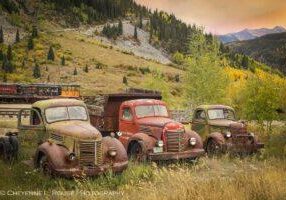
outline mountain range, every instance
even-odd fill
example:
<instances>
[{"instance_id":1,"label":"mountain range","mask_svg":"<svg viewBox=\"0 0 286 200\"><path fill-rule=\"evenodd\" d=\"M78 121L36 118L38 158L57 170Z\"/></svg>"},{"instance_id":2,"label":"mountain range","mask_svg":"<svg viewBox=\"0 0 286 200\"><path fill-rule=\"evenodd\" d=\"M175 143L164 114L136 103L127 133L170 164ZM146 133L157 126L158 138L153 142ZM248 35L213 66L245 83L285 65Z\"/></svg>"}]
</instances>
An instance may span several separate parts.
<instances>
[{"instance_id":1,"label":"mountain range","mask_svg":"<svg viewBox=\"0 0 286 200\"><path fill-rule=\"evenodd\" d=\"M251 29L245 29L241 31L218 36L221 42L226 43L234 42L239 41L251 40L256 38L261 37L265 35L276 33L281 33L286 32L286 30L284 27L280 26L277 26L271 29L269 28Z\"/></svg>"},{"instance_id":2,"label":"mountain range","mask_svg":"<svg viewBox=\"0 0 286 200\"><path fill-rule=\"evenodd\" d=\"M239 41L233 42L226 44L230 49L233 52L246 55L249 56L258 61L264 63L277 69L281 72L285 74L286 74L286 32L282 32L284 33L277 33L265 35L251 40Z\"/></svg>"}]
</instances>

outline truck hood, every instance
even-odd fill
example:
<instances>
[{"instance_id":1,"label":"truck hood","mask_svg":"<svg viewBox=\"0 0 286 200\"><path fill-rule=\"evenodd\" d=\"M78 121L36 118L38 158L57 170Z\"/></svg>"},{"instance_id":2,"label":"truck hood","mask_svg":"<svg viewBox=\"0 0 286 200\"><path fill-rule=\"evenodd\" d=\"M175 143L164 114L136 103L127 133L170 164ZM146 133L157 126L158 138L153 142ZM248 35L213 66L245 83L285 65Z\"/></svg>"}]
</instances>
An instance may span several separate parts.
<instances>
[{"instance_id":1,"label":"truck hood","mask_svg":"<svg viewBox=\"0 0 286 200\"><path fill-rule=\"evenodd\" d=\"M147 134L152 135L159 140L160 139L162 138L163 129L171 131L184 130L184 126L180 123L175 121L175 120L169 118L159 117L149 117L147 118L143 118L138 120L139 127L139 131Z\"/></svg>"},{"instance_id":2,"label":"truck hood","mask_svg":"<svg viewBox=\"0 0 286 200\"><path fill-rule=\"evenodd\" d=\"M63 136L67 136L76 138L81 139L90 139L95 140L101 138L101 135L99 131L88 122L82 121L63 121L61 122L57 122L47 125L47 129L53 133L58 134Z\"/></svg>"},{"instance_id":3,"label":"truck hood","mask_svg":"<svg viewBox=\"0 0 286 200\"><path fill-rule=\"evenodd\" d=\"M138 119L138 121L139 125L152 126L154 126L162 128L167 124L171 122L175 122L175 121L169 118L161 117L147 117L149 118L144 118Z\"/></svg>"},{"instance_id":4,"label":"truck hood","mask_svg":"<svg viewBox=\"0 0 286 200\"><path fill-rule=\"evenodd\" d=\"M209 125L214 126L226 127L230 127L230 124L237 123L237 122L231 120L223 119L217 119L215 120L209 120Z\"/></svg>"}]
</instances>

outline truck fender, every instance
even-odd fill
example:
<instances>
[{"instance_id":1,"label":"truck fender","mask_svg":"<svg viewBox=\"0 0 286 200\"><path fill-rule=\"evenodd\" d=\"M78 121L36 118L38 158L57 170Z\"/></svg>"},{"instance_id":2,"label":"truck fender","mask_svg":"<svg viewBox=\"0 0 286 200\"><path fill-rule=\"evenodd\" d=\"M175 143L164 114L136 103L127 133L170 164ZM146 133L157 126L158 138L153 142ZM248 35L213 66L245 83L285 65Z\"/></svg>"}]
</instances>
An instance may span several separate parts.
<instances>
[{"instance_id":1,"label":"truck fender","mask_svg":"<svg viewBox=\"0 0 286 200\"><path fill-rule=\"evenodd\" d=\"M113 137L107 136L102 138L102 144L103 150L104 160L107 160L109 156L108 153L109 150L112 149L116 149L117 153L113 161L118 162L123 162L128 160L127 152L126 151L122 143L117 139Z\"/></svg>"},{"instance_id":2,"label":"truck fender","mask_svg":"<svg viewBox=\"0 0 286 200\"><path fill-rule=\"evenodd\" d=\"M55 169L66 168L68 163L66 158L69 153L69 151L66 147L53 143L45 142L39 146L36 152L34 159L34 165L37 169L39 166L39 162L41 158L41 156L46 155L48 160L50 163L53 169Z\"/></svg>"},{"instance_id":3,"label":"truck fender","mask_svg":"<svg viewBox=\"0 0 286 200\"><path fill-rule=\"evenodd\" d=\"M147 135L143 133L137 133L135 134L129 139L127 147L128 147L127 150L128 154L130 151L130 149L132 145L134 142L138 142L141 146L143 150L143 152L146 152L151 149L155 146L157 140L154 138Z\"/></svg>"},{"instance_id":4,"label":"truck fender","mask_svg":"<svg viewBox=\"0 0 286 200\"><path fill-rule=\"evenodd\" d=\"M211 139L215 140L218 144L223 145L225 143L225 139L222 133L218 132L214 132L210 134L207 138L204 143L204 145L205 147L210 139Z\"/></svg>"},{"instance_id":5,"label":"truck fender","mask_svg":"<svg viewBox=\"0 0 286 200\"><path fill-rule=\"evenodd\" d=\"M188 140L193 137L194 139L195 137L197 142L196 145L193 147L197 148L201 148L202 150L203 146L203 143L202 138L194 131L188 130L187 129L186 134L188 138Z\"/></svg>"}]
</instances>

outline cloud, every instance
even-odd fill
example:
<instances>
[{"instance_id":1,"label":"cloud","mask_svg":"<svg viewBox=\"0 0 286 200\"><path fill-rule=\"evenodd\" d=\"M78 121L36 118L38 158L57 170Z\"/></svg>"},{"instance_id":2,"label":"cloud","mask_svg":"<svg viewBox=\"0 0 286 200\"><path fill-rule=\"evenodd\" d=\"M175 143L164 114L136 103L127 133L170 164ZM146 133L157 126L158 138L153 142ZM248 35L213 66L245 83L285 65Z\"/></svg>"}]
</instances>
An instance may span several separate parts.
<instances>
[{"instance_id":1,"label":"cloud","mask_svg":"<svg viewBox=\"0 0 286 200\"><path fill-rule=\"evenodd\" d=\"M159 10L163 10L170 13L174 13L178 17L188 23L194 23L205 26L206 30L216 33L222 33L231 32L247 28L270 27L278 25L286 26L286 0L137 0L135 1L153 9L158 8Z\"/></svg>"}]
</instances>

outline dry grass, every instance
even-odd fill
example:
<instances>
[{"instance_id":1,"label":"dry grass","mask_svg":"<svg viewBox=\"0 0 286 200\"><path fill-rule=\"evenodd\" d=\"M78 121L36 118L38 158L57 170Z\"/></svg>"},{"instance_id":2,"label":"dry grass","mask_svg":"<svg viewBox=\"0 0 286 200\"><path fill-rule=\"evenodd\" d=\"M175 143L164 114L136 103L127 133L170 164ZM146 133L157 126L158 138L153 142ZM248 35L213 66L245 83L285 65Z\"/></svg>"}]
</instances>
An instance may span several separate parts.
<instances>
[{"instance_id":1,"label":"dry grass","mask_svg":"<svg viewBox=\"0 0 286 200\"><path fill-rule=\"evenodd\" d=\"M277 160L271 160L262 162L254 159L247 160L229 160L227 157L220 160L204 159L194 166L185 163L163 167L153 166L143 173L140 178L137 171L141 167L133 166L124 175L131 175L130 180L122 181L115 190L99 188L91 181L82 182L77 185L75 195L71 199L148 199L153 200L180 199L184 200L193 199L204 200L223 199L246 200L272 200L285 199L286 193L286 186L285 161ZM117 193L117 195L110 195L112 191ZM112 185L113 179L108 183ZM85 190L85 194L80 192Z\"/></svg>"},{"instance_id":2,"label":"dry grass","mask_svg":"<svg viewBox=\"0 0 286 200\"><path fill-rule=\"evenodd\" d=\"M259 156L252 156L243 158L226 156L212 159L206 158L200 159L198 163L193 164L186 161L184 162L169 164L163 163L157 164L153 163L139 164L130 163L129 168L120 175L116 175L109 173L104 176L78 180L71 180L58 178L52 179L45 177L39 172L27 166L22 161L17 161L13 165L5 164L0 159L0 185L1 191L7 191L12 189L18 191L46 191L45 199L83 199L124 199L129 200L133 199L170 200L180 199L217 200L231 199L238 200L284 200L286 196L286 169L285 150L286 144L279 142L285 138L284 127L277 127L272 138L266 141L266 150ZM11 120L0 121L0 127L15 127L15 121ZM36 196L27 196L31 199L40 199ZM10 199L6 196L0 196L0 199ZM22 196L14 196L13 199L21 199Z\"/></svg>"}]
</instances>

